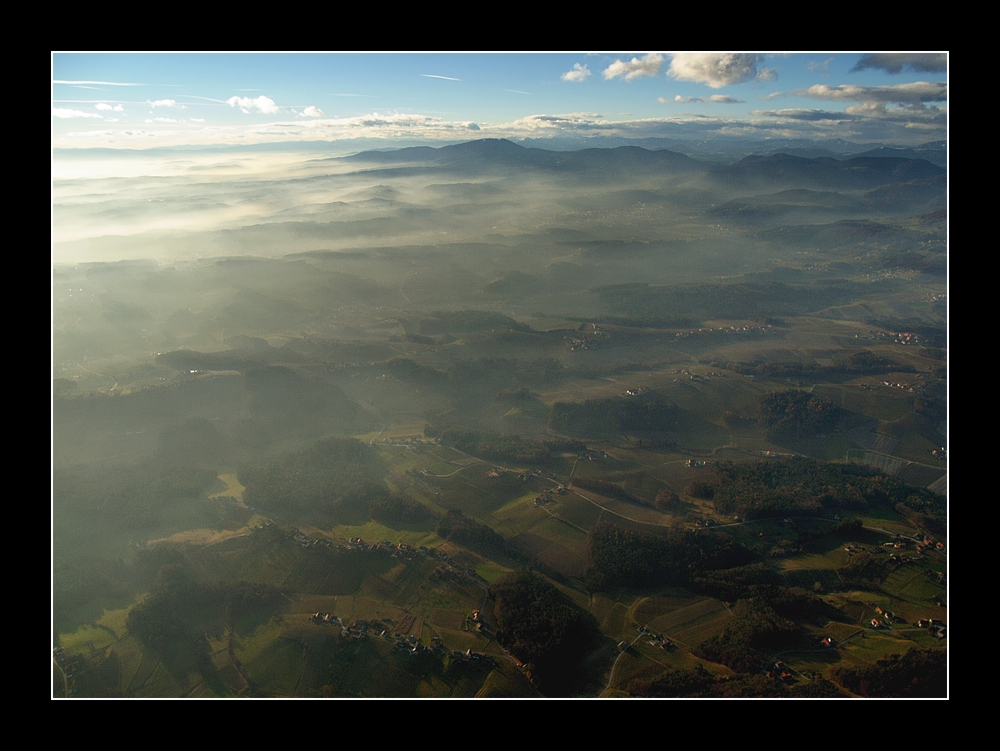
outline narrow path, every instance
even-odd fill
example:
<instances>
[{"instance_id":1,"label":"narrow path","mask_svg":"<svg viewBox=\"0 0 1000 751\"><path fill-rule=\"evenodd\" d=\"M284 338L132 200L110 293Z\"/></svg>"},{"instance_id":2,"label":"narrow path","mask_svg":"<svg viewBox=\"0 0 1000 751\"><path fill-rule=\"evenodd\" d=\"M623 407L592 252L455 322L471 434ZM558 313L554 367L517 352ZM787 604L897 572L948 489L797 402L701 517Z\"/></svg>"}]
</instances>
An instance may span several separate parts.
<instances>
[{"instance_id":1,"label":"narrow path","mask_svg":"<svg viewBox=\"0 0 1000 751\"><path fill-rule=\"evenodd\" d=\"M456 474L466 468L474 465L474 463L487 463L482 460L476 459L475 458L475 462L462 465L459 468L452 472L444 475L432 474L425 471L421 473L424 476L438 478L445 478L450 477Z\"/></svg>"},{"instance_id":2,"label":"narrow path","mask_svg":"<svg viewBox=\"0 0 1000 751\"><path fill-rule=\"evenodd\" d=\"M589 531L559 516L547 508L547 505L541 506L551 517L576 529L586 534Z\"/></svg>"},{"instance_id":3,"label":"narrow path","mask_svg":"<svg viewBox=\"0 0 1000 751\"><path fill-rule=\"evenodd\" d=\"M230 624L227 630L227 652L232 664L246 684L246 688L251 688L251 679L245 672L242 664L235 654L233 646L234 634L233 626Z\"/></svg>"},{"instance_id":4,"label":"narrow path","mask_svg":"<svg viewBox=\"0 0 1000 751\"><path fill-rule=\"evenodd\" d=\"M117 385L115 379L109 376L95 372L83 366L79 362L73 361L77 366L86 372L90 373L97 376L111 380Z\"/></svg>"},{"instance_id":5,"label":"narrow path","mask_svg":"<svg viewBox=\"0 0 1000 751\"><path fill-rule=\"evenodd\" d=\"M608 683L599 696L603 697L606 692L611 689L614 681L614 674L618 663L622 657L626 654L627 649L624 651L620 651L611 669ZM628 648L629 649L637 643L644 635L640 633L629 643Z\"/></svg>"},{"instance_id":6,"label":"narrow path","mask_svg":"<svg viewBox=\"0 0 1000 751\"><path fill-rule=\"evenodd\" d=\"M907 465L912 465L921 466L938 470L946 471L941 465L932 465L910 460L887 453L865 448L850 448L847 452L848 460L851 452L858 451L879 455L901 462Z\"/></svg>"},{"instance_id":7,"label":"narrow path","mask_svg":"<svg viewBox=\"0 0 1000 751\"><path fill-rule=\"evenodd\" d=\"M68 681L66 674L55 658L53 658L53 663L60 673L63 679L64 684L63 689L63 698L67 698L69 690Z\"/></svg>"},{"instance_id":8,"label":"narrow path","mask_svg":"<svg viewBox=\"0 0 1000 751\"><path fill-rule=\"evenodd\" d=\"M641 520L630 517L606 507L586 496L574 488L571 492L572 492L595 506L609 513L624 519L638 523L654 526L666 526L652 521Z\"/></svg>"}]
</instances>

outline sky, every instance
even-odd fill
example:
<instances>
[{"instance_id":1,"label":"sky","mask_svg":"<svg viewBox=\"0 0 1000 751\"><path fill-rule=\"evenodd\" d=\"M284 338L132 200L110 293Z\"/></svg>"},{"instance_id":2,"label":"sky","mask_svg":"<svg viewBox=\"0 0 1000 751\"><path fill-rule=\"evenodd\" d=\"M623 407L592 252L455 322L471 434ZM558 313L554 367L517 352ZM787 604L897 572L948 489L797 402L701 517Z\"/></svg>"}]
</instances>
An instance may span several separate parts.
<instances>
[{"instance_id":1,"label":"sky","mask_svg":"<svg viewBox=\"0 0 1000 751\"><path fill-rule=\"evenodd\" d=\"M701 139L714 138L844 140L858 143L909 146L947 139L947 53L668 53L660 52L507 54L423 53L211 54L75 53L52 53L52 147L122 149L364 139L452 142L486 138L587 138L600 145L600 137Z\"/></svg>"}]
</instances>

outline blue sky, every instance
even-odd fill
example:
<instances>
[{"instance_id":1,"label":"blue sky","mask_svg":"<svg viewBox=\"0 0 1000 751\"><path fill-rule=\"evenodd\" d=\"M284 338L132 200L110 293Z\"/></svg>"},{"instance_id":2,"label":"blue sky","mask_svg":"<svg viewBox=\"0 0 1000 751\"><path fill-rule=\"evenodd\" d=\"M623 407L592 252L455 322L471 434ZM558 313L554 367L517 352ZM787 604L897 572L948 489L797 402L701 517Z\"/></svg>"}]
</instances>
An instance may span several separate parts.
<instances>
[{"instance_id":1,"label":"blue sky","mask_svg":"<svg viewBox=\"0 0 1000 751\"><path fill-rule=\"evenodd\" d=\"M452 141L487 137L540 138L563 136L599 139L603 134L629 138L840 138L854 142L911 145L947 138L947 57L945 53L765 53L622 53L482 54L230 54L53 53L52 58L52 144L64 148L124 148L377 138Z\"/></svg>"}]
</instances>

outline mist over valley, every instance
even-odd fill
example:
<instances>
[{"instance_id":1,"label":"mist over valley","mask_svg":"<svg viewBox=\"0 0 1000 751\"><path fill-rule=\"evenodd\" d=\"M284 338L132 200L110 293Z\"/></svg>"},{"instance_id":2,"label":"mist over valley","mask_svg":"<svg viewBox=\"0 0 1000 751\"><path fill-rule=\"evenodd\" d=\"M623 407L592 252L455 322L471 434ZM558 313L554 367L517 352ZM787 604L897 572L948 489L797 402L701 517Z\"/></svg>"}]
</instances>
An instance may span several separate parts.
<instances>
[{"instance_id":1,"label":"mist over valley","mask_svg":"<svg viewBox=\"0 0 1000 751\"><path fill-rule=\"evenodd\" d=\"M506 133L482 115L461 123L401 114L333 118L316 106L208 93L92 107L105 120L145 107L165 124L146 149L120 147L124 131L74 146L85 131L54 130L52 276L53 696L236 698L946 697L947 691L948 192L946 147L937 105L911 109L930 139L901 138L904 104L869 114L844 111L826 139L796 128L834 116L785 109L752 116L788 119L786 135L738 137L691 122L657 131L649 118L603 124L595 114L512 120ZM724 107L743 87L773 80L771 57L675 55L606 60L603 85L678 81L677 107ZM243 144L206 140L200 103L260 121ZM925 57L852 56L857 75L929 74L945 63ZM931 83L868 83L867 97L942 97ZM55 102L55 116L109 129L79 103ZM580 87L599 83L581 61L555 80ZM82 70L58 85L126 87ZM463 83L463 75L420 74L419 88ZM836 98L817 84L786 95ZM359 139L310 137L355 128Z\"/></svg>"}]
</instances>

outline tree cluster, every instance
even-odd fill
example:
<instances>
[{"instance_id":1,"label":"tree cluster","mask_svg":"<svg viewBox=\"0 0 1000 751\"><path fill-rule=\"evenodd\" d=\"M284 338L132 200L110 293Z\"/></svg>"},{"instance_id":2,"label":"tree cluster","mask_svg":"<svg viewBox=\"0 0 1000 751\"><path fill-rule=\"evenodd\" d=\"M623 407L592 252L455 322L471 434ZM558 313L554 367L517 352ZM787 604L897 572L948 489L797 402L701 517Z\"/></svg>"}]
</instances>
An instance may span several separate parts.
<instances>
[{"instance_id":1,"label":"tree cluster","mask_svg":"<svg viewBox=\"0 0 1000 751\"><path fill-rule=\"evenodd\" d=\"M629 693L635 696L655 698L846 698L835 685L821 678L792 687L761 674L746 673L733 676L717 676L709 674L700 663L691 669L669 671L660 677L651 681L640 679L633 680L628 686Z\"/></svg>"},{"instance_id":2,"label":"tree cluster","mask_svg":"<svg viewBox=\"0 0 1000 751\"><path fill-rule=\"evenodd\" d=\"M793 621L783 617L762 597L753 597L738 600L733 607L733 618L721 635L711 637L700 644L694 653L706 659L723 664L739 672L754 672L759 669L761 661L767 653L793 646L797 640L800 630Z\"/></svg>"},{"instance_id":3,"label":"tree cluster","mask_svg":"<svg viewBox=\"0 0 1000 751\"><path fill-rule=\"evenodd\" d=\"M459 428L447 428L439 430L428 426L424 434L438 436L441 444L453 447L465 453L485 459L531 465L543 464L551 459L553 453L574 452L586 450L586 444L580 441L560 439L540 441L515 435L505 435Z\"/></svg>"},{"instance_id":4,"label":"tree cluster","mask_svg":"<svg viewBox=\"0 0 1000 751\"><path fill-rule=\"evenodd\" d=\"M533 674L544 685L546 681L557 681L573 669L593 636L582 611L564 597L558 590L537 574L527 570L522 570L506 576L495 583L490 589L490 595L495 601L494 611L498 624L497 640L522 661L533 665Z\"/></svg>"},{"instance_id":5,"label":"tree cluster","mask_svg":"<svg viewBox=\"0 0 1000 751\"><path fill-rule=\"evenodd\" d=\"M64 525L78 524L85 519L87 524L98 520L116 527L140 532L158 524L164 508L180 499L193 497L204 491L216 478L215 470L164 464L151 459L135 464L121 464L110 467L94 465L54 470L53 475L53 502L57 529Z\"/></svg>"},{"instance_id":6,"label":"tree cluster","mask_svg":"<svg viewBox=\"0 0 1000 751\"><path fill-rule=\"evenodd\" d=\"M930 531L940 534L944 527L946 507L944 498L925 489L915 488L895 478L879 474L876 470L858 464L826 463L803 457L743 463L722 462L714 466L720 483L715 487L712 500L718 512L726 515L735 514L748 518L760 518L782 515L798 516L818 514L835 510L859 511L872 507L894 508L898 504L915 513L919 513Z\"/></svg>"},{"instance_id":7,"label":"tree cluster","mask_svg":"<svg viewBox=\"0 0 1000 751\"><path fill-rule=\"evenodd\" d=\"M796 378L816 380L824 380L868 374L877 374L891 372L916 372L914 367L887 359L868 350L862 350L851 355L845 363L826 366L813 363L762 361L745 362L723 361L714 362L713 366L727 369L741 374L773 379L786 378Z\"/></svg>"},{"instance_id":8,"label":"tree cluster","mask_svg":"<svg viewBox=\"0 0 1000 751\"><path fill-rule=\"evenodd\" d=\"M437 535L443 539L452 541L461 546L488 557L495 556L509 556L513 553L505 538L490 527L465 516L460 510L452 509L439 521L436 531Z\"/></svg>"},{"instance_id":9,"label":"tree cluster","mask_svg":"<svg viewBox=\"0 0 1000 751\"><path fill-rule=\"evenodd\" d=\"M947 655L944 650L922 649L913 648L902 656L895 654L866 667L858 668L840 668L834 678L849 690L866 697L879 698L889 697L898 698L945 698L947 694Z\"/></svg>"},{"instance_id":10,"label":"tree cluster","mask_svg":"<svg viewBox=\"0 0 1000 751\"><path fill-rule=\"evenodd\" d=\"M142 602L132 608L126 620L126 629L151 653L170 662L181 660L186 661L205 655L205 633L220 635L225 627L235 620L250 617L263 617L278 607L283 600L280 590L270 585L240 581L207 583L192 579L182 565L168 565L161 567L152 591Z\"/></svg>"},{"instance_id":11,"label":"tree cluster","mask_svg":"<svg viewBox=\"0 0 1000 751\"><path fill-rule=\"evenodd\" d=\"M586 580L592 590L606 590L622 587L644 587L668 584L687 584L704 571L720 568L728 568L748 563L754 557L750 551L723 533L679 531L666 535L644 533L601 522L588 535L587 541L589 564Z\"/></svg>"},{"instance_id":12,"label":"tree cluster","mask_svg":"<svg viewBox=\"0 0 1000 751\"><path fill-rule=\"evenodd\" d=\"M310 448L303 451L285 454L265 463L242 468L238 474L239 481L245 486L244 500L249 505L295 515L370 515L373 509L378 513L406 513L399 505L388 502L391 494L384 484L385 467L375 451L354 439L331 438L318 441Z\"/></svg>"},{"instance_id":13,"label":"tree cluster","mask_svg":"<svg viewBox=\"0 0 1000 751\"><path fill-rule=\"evenodd\" d=\"M832 431L838 422L843 410L828 399L802 391L792 389L769 393L760 399L759 406L759 419L761 424L769 428L768 435L769 439L782 439L807 437Z\"/></svg>"},{"instance_id":14,"label":"tree cluster","mask_svg":"<svg viewBox=\"0 0 1000 751\"><path fill-rule=\"evenodd\" d=\"M661 488L655 497L654 504L657 509L663 511L671 511L676 509L680 503L680 498L677 493L667 488Z\"/></svg>"}]
</instances>

